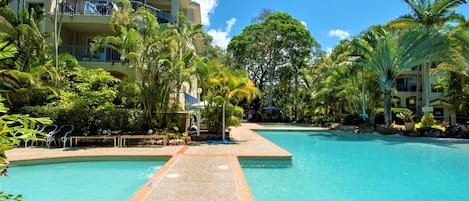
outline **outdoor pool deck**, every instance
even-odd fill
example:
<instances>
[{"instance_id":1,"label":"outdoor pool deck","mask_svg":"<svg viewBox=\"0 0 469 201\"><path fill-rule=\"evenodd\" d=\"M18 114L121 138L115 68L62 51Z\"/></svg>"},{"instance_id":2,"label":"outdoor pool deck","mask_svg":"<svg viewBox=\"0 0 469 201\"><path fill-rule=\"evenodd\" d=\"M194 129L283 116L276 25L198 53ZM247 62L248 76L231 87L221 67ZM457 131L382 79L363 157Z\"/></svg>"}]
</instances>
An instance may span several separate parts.
<instances>
[{"instance_id":1,"label":"outdoor pool deck","mask_svg":"<svg viewBox=\"0 0 469 201\"><path fill-rule=\"evenodd\" d=\"M249 201L253 199L237 157L292 157L290 153L255 133L252 129L287 130L316 130L321 128L281 127L265 127L259 124L245 123L239 127L232 129L231 134L232 139L236 140L237 144L216 144L194 143L190 145L152 147L106 148L73 148L57 149L35 148L18 148L6 152L10 161L56 158L67 157L104 156L171 156L170 160L151 178L146 182L130 200L138 201L143 200L169 200L179 201L190 200L213 201L217 200L230 201Z\"/></svg>"}]
</instances>

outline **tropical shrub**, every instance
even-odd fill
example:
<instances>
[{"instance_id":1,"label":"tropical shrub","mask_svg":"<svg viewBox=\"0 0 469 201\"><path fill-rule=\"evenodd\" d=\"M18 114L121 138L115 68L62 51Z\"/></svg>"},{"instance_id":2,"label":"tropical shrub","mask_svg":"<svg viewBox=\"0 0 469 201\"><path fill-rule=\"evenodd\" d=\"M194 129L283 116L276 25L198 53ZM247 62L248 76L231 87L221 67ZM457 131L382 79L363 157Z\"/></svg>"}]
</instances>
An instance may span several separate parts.
<instances>
[{"instance_id":1,"label":"tropical shrub","mask_svg":"<svg viewBox=\"0 0 469 201\"><path fill-rule=\"evenodd\" d=\"M323 126L327 126L331 125L334 121L334 118L332 116L326 115L316 115L312 117L312 123L318 125Z\"/></svg>"},{"instance_id":2,"label":"tropical shrub","mask_svg":"<svg viewBox=\"0 0 469 201\"><path fill-rule=\"evenodd\" d=\"M37 124L49 124L53 122L46 118L33 118L27 115L19 114L8 114L9 109L3 104L4 98L0 96L0 161L0 176L3 176L7 175L7 170L8 166L7 157L4 151L11 149L16 145L17 145L23 140L40 140L37 135L46 135L43 133L35 130ZM21 200L21 195L13 195L5 193L0 190L0 200Z\"/></svg>"},{"instance_id":3,"label":"tropical shrub","mask_svg":"<svg viewBox=\"0 0 469 201\"><path fill-rule=\"evenodd\" d=\"M396 114L396 117L404 121L405 122L413 122L413 120L415 117L415 115L411 112L413 111L407 110L400 112Z\"/></svg>"},{"instance_id":4,"label":"tropical shrub","mask_svg":"<svg viewBox=\"0 0 469 201\"><path fill-rule=\"evenodd\" d=\"M402 112L412 112L407 108L392 108L391 111L391 119L397 123L403 124L404 122L399 118L397 118L397 114L401 113ZM384 108L376 108L375 112L375 116L374 123L377 124L383 124L384 122Z\"/></svg>"},{"instance_id":5,"label":"tropical shrub","mask_svg":"<svg viewBox=\"0 0 469 201\"><path fill-rule=\"evenodd\" d=\"M363 123L364 123L363 118L361 118L359 114L353 113L355 114L348 114L344 115L344 117L342 119L342 124L345 125L359 125Z\"/></svg>"},{"instance_id":6,"label":"tropical shrub","mask_svg":"<svg viewBox=\"0 0 469 201\"><path fill-rule=\"evenodd\" d=\"M203 112L204 117L207 117L209 129L217 133L222 133L222 125L223 104L225 107L225 127L239 125L240 120L244 111L237 105L242 102L250 102L260 93L249 78L248 72L244 70L231 70L215 61L207 61L201 60L196 66L194 70L197 76L198 80L207 80L207 82L201 82L200 84L203 90L203 99L207 101L207 104L204 109Z\"/></svg>"},{"instance_id":7,"label":"tropical shrub","mask_svg":"<svg viewBox=\"0 0 469 201\"><path fill-rule=\"evenodd\" d=\"M143 131L148 128L145 123L142 110L138 109L109 108L100 110L90 111L79 108L66 109L54 106L30 106L22 108L23 112L35 116L49 116L55 123L60 125L67 124L73 124L75 127L75 134L82 135L94 135L99 133L97 132L101 129L117 130L122 132Z\"/></svg>"},{"instance_id":8,"label":"tropical shrub","mask_svg":"<svg viewBox=\"0 0 469 201\"><path fill-rule=\"evenodd\" d=\"M424 115L421 120L420 123L422 127L431 127L435 125L436 125L436 120L434 118L433 114L427 114L429 115Z\"/></svg>"}]
</instances>

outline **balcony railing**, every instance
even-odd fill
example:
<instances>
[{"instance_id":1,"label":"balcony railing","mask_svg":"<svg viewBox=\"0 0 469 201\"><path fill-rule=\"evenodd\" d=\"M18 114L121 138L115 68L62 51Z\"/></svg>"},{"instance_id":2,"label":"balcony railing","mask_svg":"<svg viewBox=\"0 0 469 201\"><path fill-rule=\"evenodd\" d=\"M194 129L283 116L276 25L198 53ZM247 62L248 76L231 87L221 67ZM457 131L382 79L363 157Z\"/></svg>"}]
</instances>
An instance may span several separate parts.
<instances>
[{"instance_id":1,"label":"balcony railing","mask_svg":"<svg viewBox=\"0 0 469 201\"><path fill-rule=\"evenodd\" d=\"M141 7L145 7L147 9L151 12L152 12L155 17L157 17L159 23L168 23L172 21L173 17L170 13L163 11L162 11L147 4L143 4L142 2L138 1L131 1L132 8L135 10Z\"/></svg>"},{"instance_id":2,"label":"balcony railing","mask_svg":"<svg viewBox=\"0 0 469 201\"><path fill-rule=\"evenodd\" d=\"M72 0L68 0L65 2L60 4L59 10L65 14L88 15L100 15L105 16L112 15L113 11L114 1L112 0L78 0L74 1ZM160 10L149 5L143 3L139 1L131 1L131 7L135 10L141 7L144 7L150 11L157 18L159 23L168 23L172 21L173 17L170 13ZM122 5L117 4L120 8Z\"/></svg>"},{"instance_id":3,"label":"balcony railing","mask_svg":"<svg viewBox=\"0 0 469 201\"><path fill-rule=\"evenodd\" d=\"M79 46L65 45L61 45L63 46L59 46L59 53L68 53L72 55L77 58L78 61L83 61L104 62L119 62L120 60L120 54L116 51L114 49L108 48L100 48L96 53L92 54L90 50L90 46Z\"/></svg>"}]
</instances>

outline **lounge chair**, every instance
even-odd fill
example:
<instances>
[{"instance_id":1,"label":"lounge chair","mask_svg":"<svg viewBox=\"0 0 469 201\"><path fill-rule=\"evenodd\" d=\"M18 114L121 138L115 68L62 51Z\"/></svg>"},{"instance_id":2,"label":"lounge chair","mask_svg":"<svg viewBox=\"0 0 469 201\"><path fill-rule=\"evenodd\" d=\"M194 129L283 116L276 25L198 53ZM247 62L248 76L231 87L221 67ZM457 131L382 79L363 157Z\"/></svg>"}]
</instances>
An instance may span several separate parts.
<instances>
[{"instance_id":1,"label":"lounge chair","mask_svg":"<svg viewBox=\"0 0 469 201\"><path fill-rule=\"evenodd\" d=\"M37 131L42 132L46 125L36 124L36 126L35 130ZM27 148L28 143L30 140L26 139L25 142L25 148ZM32 141L31 143L31 147L32 145L32 144L37 140L31 140Z\"/></svg>"},{"instance_id":2,"label":"lounge chair","mask_svg":"<svg viewBox=\"0 0 469 201\"><path fill-rule=\"evenodd\" d=\"M44 131L42 131L47 133L46 137L45 135L45 141L47 149L48 147L49 149L51 144L53 141L55 146L57 144L54 136L58 130L58 125L54 124L53 125L49 125L45 126Z\"/></svg>"},{"instance_id":3,"label":"lounge chair","mask_svg":"<svg viewBox=\"0 0 469 201\"><path fill-rule=\"evenodd\" d=\"M52 125L47 125L41 126L35 129L38 129L38 131L43 132L47 134L44 138L47 146L47 144L50 144L50 139L57 130L58 126L54 124ZM33 146L35 142L36 143L39 141L37 140L32 140L30 146ZM29 140L25 142L25 148L27 145L27 143Z\"/></svg>"},{"instance_id":4,"label":"lounge chair","mask_svg":"<svg viewBox=\"0 0 469 201\"><path fill-rule=\"evenodd\" d=\"M56 139L61 143L62 143L64 148L65 148L68 141L72 132L74 131L74 125L66 124L67 125L62 125L59 129L55 134L55 139Z\"/></svg>"}]
</instances>

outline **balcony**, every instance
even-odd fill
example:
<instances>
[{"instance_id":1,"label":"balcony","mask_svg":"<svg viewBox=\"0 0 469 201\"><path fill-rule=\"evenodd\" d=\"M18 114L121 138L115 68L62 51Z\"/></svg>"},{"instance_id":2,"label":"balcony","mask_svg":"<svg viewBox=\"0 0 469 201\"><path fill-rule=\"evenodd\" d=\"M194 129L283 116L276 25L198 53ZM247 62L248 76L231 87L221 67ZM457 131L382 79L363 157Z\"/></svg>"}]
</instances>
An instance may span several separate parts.
<instances>
[{"instance_id":1,"label":"balcony","mask_svg":"<svg viewBox=\"0 0 469 201\"><path fill-rule=\"evenodd\" d=\"M77 58L78 61L83 61L104 62L119 62L120 60L120 54L116 51L110 48L102 48L97 52L93 54L92 54L90 50L90 46L79 46L65 45L61 45L63 46L59 46L59 53L68 53L72 55Z\"/></svg>"},{"instance_id":2,"label":"balcony","mask_svg":"<svg viewBox=\"0 0 469 201\"><path fill-rule=\"evenodd\" d=\"M114 1L110 0L67 0L65 3L61 3L59 9L61 11L65 14L74 15L89 15L104 16L108 16L112 15L113 11ZM139 1L131 1L131 7L135 10L141 7L144 7L150 11L157 19L159 23L168 23L172 21L174 17L170 13L163 11L159 9L143 3ZM123 6L118 4L117 4L117 6Z\"/></svg>"},{"instance_id":3,"label":"balcony","mask_svg":"<svg viewBox=\"0 0 469 201\"><path fill-rule=\"evenodd\" d=\"M135 10L136 10L141 7L144 7L152 13L157 19L159 23L168 23L172 21L173 20L173 16L169 13L164 11L162 11L147 4L143 4L142 2L138 1L131 1L132 8Z\"/></svg>"}]
</instances>

